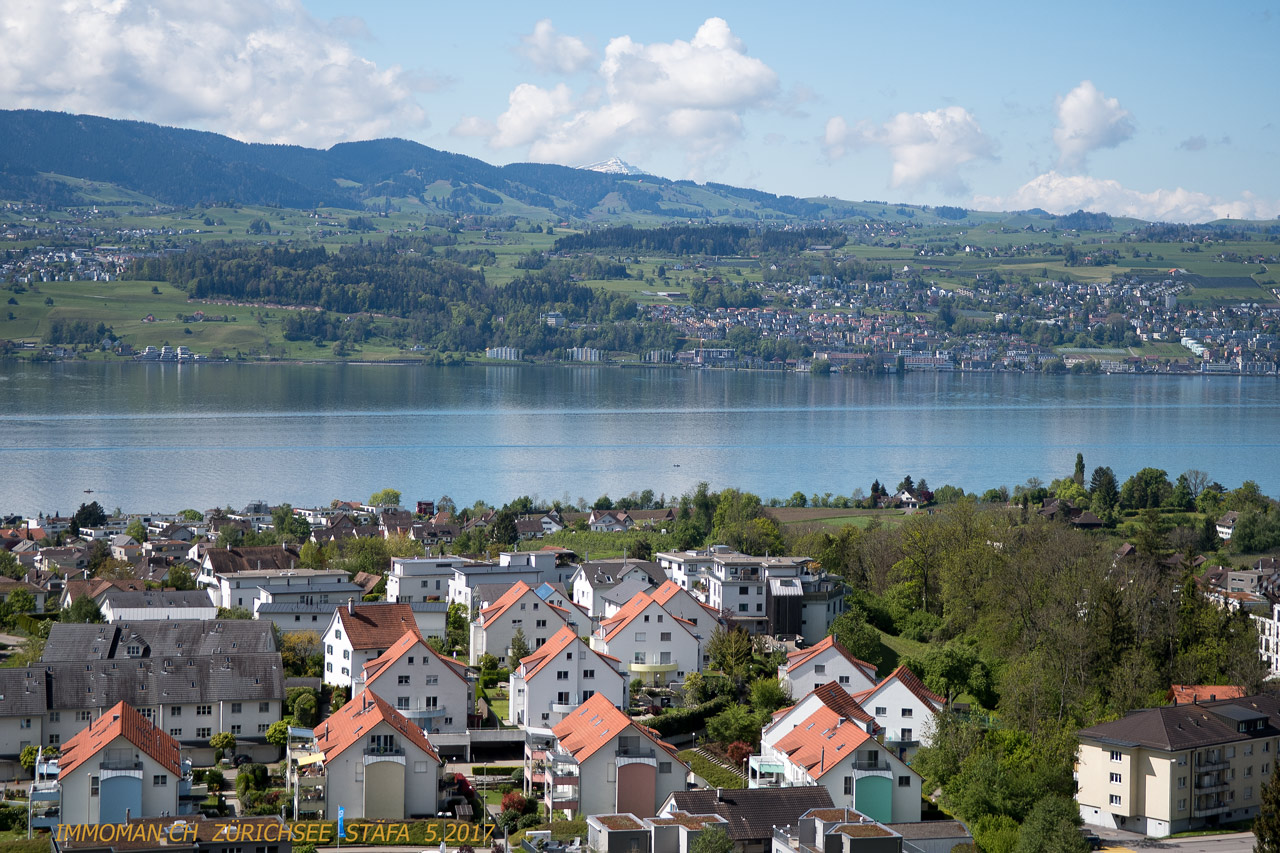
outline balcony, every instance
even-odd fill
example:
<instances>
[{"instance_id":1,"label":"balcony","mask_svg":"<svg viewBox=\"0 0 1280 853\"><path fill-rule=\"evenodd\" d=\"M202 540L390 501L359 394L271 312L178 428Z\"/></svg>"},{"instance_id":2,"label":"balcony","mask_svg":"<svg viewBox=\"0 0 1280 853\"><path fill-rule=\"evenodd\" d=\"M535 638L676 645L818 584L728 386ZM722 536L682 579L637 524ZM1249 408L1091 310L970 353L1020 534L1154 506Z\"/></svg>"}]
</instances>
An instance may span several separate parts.
<instances>
[{"instance_id":1,"label":"balcony","mask_svg":"<svg viewBox=\"0 0 1280 853\"><path fill-rule=\"evenodd\" d=\"M1230 766L1230 761L1220 757L1215 759L1204 758L1196 763L1195 768L1197 773L1205 773L1219 770L1226 769Z\"/></svg>"},{"instance_id":2,"label":"balcony","mask_svg":"<svg viewBox=\"0 0 1280 853\"><path fill-rule=\"evenodd\" d=\"M99 769L106 771L133 771L140 772L143 768L142 761L130 760L104 760L99 763Z\"/></svg>"},{"instance_id":3,"label":"balcony","mask_svg":"<svg viewBox=\"0 0 1280 853\"><path fill-rule=\"evenodd\" d=\"M628 667L632 672L645 673L659 673L676 671L678 668L678 664L674 662L662 663L645 663L631 662Z\"/></svg>"},{"instance_id":4,"label":"balcony","mask_svg":"<svg viewBox=\"0 0 1280 853\"><path fill-rule=\"evenodd\" d=\"M365 766L378 762L388 761L404 765L406 761L404 748L398 747L374 747L366 747L363 751L363 762Z\"/></svg>"},{"instance_id":5,"label":"balcony","mask_svg":"<svg viewBox=\"0 0 1280 853\"><path fill-rule=\"evenodd\" d=\"M853 769L860 771L883 771L887 772L891 770L889 763L883 760L857 760L853 762Z\"/></svg>"},{"instance_id":6,"label":"balcony","mask_svg":"<svg viewBox=\"0 0 1280 853\"><path fill-rule=\"evenodd\" d=\"M1193 807L1192 812L1192 817L1204 817L1222 814L1229 812L1233 809L1233 804L1220 801L1215 801L1214 803L1201 807Z\"/></svg>"},{"instance_id":7,"label":"balcony","mask_svg":"<svg viewBox=\"0 0 1280 853\"><path fill-rule=\"evenodd\" d=\"M32 806L29 823L32 828L52 828L57 826L60 822L60 807L56 805L45 807Z\"/></svg>"},{"instance_id":8,"label":"balcony","mask_svg":"<svg viewBox=\"0 0 1280 853\"><path fill-rule=\"evenodd\" d=\"M566 714L575 710L579 705L571 702L566 703L552 702L549 706L549 710L553 713L559 713Z\"/></svg>"},{"instance_id":9,"label":"balcony","mask_svg":"<svg viewBox=\"0 0 1280 853\"><path fill-rule=\"evenodd\" d=\"M417 719L433 719L443 717L446 713L447 709L439 707L416 709L397 708L399 712L411 721Z\"/></svg>"}]
</instances>

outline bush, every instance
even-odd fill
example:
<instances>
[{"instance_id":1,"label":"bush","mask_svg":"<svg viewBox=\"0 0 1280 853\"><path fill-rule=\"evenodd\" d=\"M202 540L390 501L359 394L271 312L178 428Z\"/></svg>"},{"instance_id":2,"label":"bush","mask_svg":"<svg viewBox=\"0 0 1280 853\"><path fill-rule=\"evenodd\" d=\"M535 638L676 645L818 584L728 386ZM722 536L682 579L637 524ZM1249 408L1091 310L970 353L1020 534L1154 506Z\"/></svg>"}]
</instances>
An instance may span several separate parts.
<instances>
[{"instance_id":1,"label":"bush","mask_svg":"<svg viewBox=\"0 0 1280 853\"><path fill-rule=\"evenodd\" d=\"M682 734L690 734L702 729L709 718L718 714L730 706L730 698L725 696L719 696L693 708L671 709L646 724L660 735L666 737Z\"/></svg>"},{"instance_id":2,"label":"bush","mask_svg":"<svg viewBox=\"0 0 1280 853\"><path fill-rule=\"evenodd\" d=\"M239 798L244 799L248 791L263 791L268 785L268 772L265 765L254 763L244 765L239 769L236 779L236 790Z\"/></svg>"},{"instance_id":3,"label":"bush","mask_svg":"<svg viewBox=\"0 0 1280 853\"><path fill-rule=\"evenodd\" d=\"M742 764L749 756L753 754L753 750L750 744L740 741L735 741L729 745L726 750L726 754L730 761L737 765Z\"/></svg>"},{"instance_id":4,"label":"bush","mask_svg":"<svg viewBox=\"0 0 1280 853\"><path fill-rule=\"evenodd\" d=\"M521 815L517 823L517 829L527 829L538 826L541 822L541 817L535 813Z\"/></svg>"},{"instance_id":5,"label":"bush","mask_svg":"<svg viewBox=\"0 0 1280 853\"><path fill-rule=\"evenodd\" d=\"M226 787L226 781L225 776L219 768L210 768L206 773L205 780L211 792L223 791Z\"/></svg>"},{"instance_id":6,"label":"bush","mask_svg":"<svg viewBox=\"0 0 1280 853\"><path fill-rule=\"evenodd\" d=\"M527 808L527 798L521 793L513 791L504 795L501 800L501 807L504 812L511 810L522 814L526 812Z\"/></svg>"}]
</instances>

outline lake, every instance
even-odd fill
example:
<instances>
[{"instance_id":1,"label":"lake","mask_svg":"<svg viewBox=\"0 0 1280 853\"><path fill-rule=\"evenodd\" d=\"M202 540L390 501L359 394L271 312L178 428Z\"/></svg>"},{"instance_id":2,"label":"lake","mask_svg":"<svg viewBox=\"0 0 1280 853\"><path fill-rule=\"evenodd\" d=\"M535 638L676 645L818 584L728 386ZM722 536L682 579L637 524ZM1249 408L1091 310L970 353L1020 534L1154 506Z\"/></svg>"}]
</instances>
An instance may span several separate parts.
<instances>
[{"instance_id":1,"label":"lake","mask_svg":"<svg viewBox=\"0 0 1280 853\"><path fill-rule=\"evenodd\" d=\"M671 496L693 489L700 480L782 498L795 492L848 494L878 478L892 488L905 474L975 490L1067 475L1081 451L1088 469L1109 464L1122 480L1145 465L1177 473L1196 467L1231 488L1253 478L1267 495L1280 495L1280 384L1272 378L918 373L894 377L828 376L740 371L544 366L475 366L448 368L396 365L55 363L0 361L0 513L70 512L92 496L106 507L145 512L244 504L255 499L315 506L336 498L363 499L384 486L402 490L405 502L451 495L460 507L481 499L499 503L522 494L571 501L643 490Z\"/></svg>"}]
</instances>

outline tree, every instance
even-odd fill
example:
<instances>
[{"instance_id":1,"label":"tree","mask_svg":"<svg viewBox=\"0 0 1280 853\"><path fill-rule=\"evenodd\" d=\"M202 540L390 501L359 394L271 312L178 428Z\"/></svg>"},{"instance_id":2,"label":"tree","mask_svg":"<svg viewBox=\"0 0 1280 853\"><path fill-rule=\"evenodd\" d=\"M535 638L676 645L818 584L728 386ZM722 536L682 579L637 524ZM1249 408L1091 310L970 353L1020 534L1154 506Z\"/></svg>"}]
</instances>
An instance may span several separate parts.
<instances>
[{"instance_id":1,"label":"tree","mask_svg":"<svg viewBox=\"0 0 1280 853\"><path fill-rule=\"evenodd\" d=\"M689 853L733 853L735 845L726 832L717 825L711 825L698 834L690 846Z\"/></svg>"},{"instance_id":2,"label":"tree","mask_svg":"<svg viewBox=\"0 0 1280 853\"><path fill-rule=\"evenodd\" d=\"M271 744L282 748L287 745L288 739L288 729L291 722L289 718L276 721L269 726L264 736L266 741Z\"/></svg>"},{"instance_id":3,"label":"tree","mask_svg":"<svg viewBox=\"0 0 1280 853\"><path fill-rule=\"evenodd\" d=\"M176 564L169 569L165 582L166 585L181 591L188 591L196 589L196 582L190 570L184 565L180 564Z\"/></svg>"},{"instance_id":4,"label":"tree","mask_svg":"<svg viewBox=\"0 0 1280 853\"><path fill-rule=\"evenodd\" d=\"M913 494L915 488L913 479L910 475L906 475L898 485L897 489L897 493L901 493L903 490Z\"/></svg>"},{"instance_id":5,"label":"tree","mask_svg":"<svg viewBox=\"0 0 1280 853\"><path fill-rule=\"evenodd\" d=\"M445 513L452 515L456 513L456 506L452 498L447 495L443 495L436 503L436 507L437 513Z\"/></svg>"},{"instance_id":6,"label":"tree","mask_svg":"<svg viewBox=\"0 0 1280 853\"><path fill-rule=\"evenodd\" d=\"M865 612L859 607L852 606L833 621L828 632L855 657L874 664L879 662L881 654L881 642L880 635L873 626L868 623Z\"/></svg>"},{"instance_id":7,"label":"tree","mask_svg":"<svg viewBox=\"0 0 1280 853\"><path fill-rule=\"evenodd\" d=\"M1100 467L1094 469L1090 482L1090 492L1095 513L1100 509L1105 510L1114 509L1119 500L1119 493L1116 476L1110 467Z\"/></svg>"},{"instance_id":8,"label":"tree","mask_svg":"<svg viewBox=\"0 0 1280 853\"><path fill-rule=\"evenodd\" d=\"M372 494L369 502L370 506L380 507L381 506L391 506L396 507L400 506L402 496L400 491L392 488L385 488Z\"/></svg>"},{"instance_id":9,"label":"tree","mask_svg":"<svg viewBox=\"0 0 1280 853\"><path fill-rule=\"evenodd\" d=\"M71 519L71 526L76 534L83 527L98 527L105 523L107 519L106 511L95 501L87 504L82 503Z\"/></svg>"},{"instance_id":10,"label":"tree","mask_svg":"<svg viewBox=\"0 0 1280 853\"><path fill-rule=\"evenodd\" d=\"M1086 853L1089 849L1089 844L1078 830L1081 823L1079 808L1073 800L1060 794L1050 794L1037 801L1020 829L1015 853Z\"/></svg>"},{"instance_id":11,"label":"tree","mask_svg":"<svg viewBox=\"0 0 1280 853\"><path fill-rule=\"evenodd\" d=\"M1166 504L1172 492L1172 487L1167 478L1167 472L1161 469L1148 467L1142 469L1125 481L1120 491L1120 506L1125 509L1137 509L1162 506Z\"/></svg>"},{"instance_id":12,"label":"tree","mask_svg":"<svg viewBox=\"0 0 1280 853\"><path fill-rule=\"evenodd\" d=\"M713 668L718 669L730 678L739 681L746 676L751 663L753 651L752 640L743 628L726 629L718 624L708 640L706 650Z\"/></svg>"},{"instance_id":13,"label":"tree","mask_svg":"<svg viewBox=\"0 0 1280 853\"><path fill-rule=\"evenodd\" d=\"M758 713L770 714L774 711L785 706L792 698L781 685L776 677L771 678L761 678L752 682L750 686L750 703L753 710Z\"/></svg>"},{"instance_id":14,"label":"tree","mask_svg":"<svg viewBox=\"0 0 1280 853\"><path fill-rule=\"evenodd\" d=\"M20 614L30 613L36 609L36 599L27 589L19 588L8 595L0 605L0 621L8 626L12 626L15 617Z\"/></svg>"},{"instance_id":15,"label":"tree","mask_svg":"<svg viewBox=\"0 0 1280 853\"><path fill-rule=\"evenodd\" d=\"M135 517L126 528L125 533L132 538L139 544L146 542L148 538L147 530L141 519Z\"/></svg>"},{"instance_id":16,"label":"tree","mask_svg":"<svg viewBox=\"0 0 1280 853\"><path fill-rule=\"evenodd\" d=\"M284 503L272 510L273 528L282 541L302 542L308 541L311 535L311 526L304 518L295 514L290 504Z\"/></svg>"},{"instance_id":17,"label":"tree","mask_svg":"<svg viewBox=\"0 0 1280 853\"><path fill-rule=\"evenodd\" d=\"M234 752L236 745L236 739L234 735L225 731L214 734L209 740L209 746L215 750L217 759L221 759L225 752Z\"/></svg>"},{"instance_id":18,"label":"tree","mask_svg":"<svg viewBox=\"0 0 1280 853\"><path fill-rule=\"evenodd\" d=\"M200 511L193 509L183 509L178 515L179 519L183 521L194 522L200 522L204 520L204 515Z\"/></svg>"},{"instance_id":19,"label":"tree","mask_svg":"<svg viewBox=\"0 0 1280 853\"><path fill-rule=\"evenodd\" d=\"M510 649L511 653L510 658L513 666L519 661L528 656L531 652L525 635L522 628L517 628L512 637Z\"/></svg>"},{"instance_id":20,"label":"tree","mask_svg":"<svg viewBox=\"0 0 1280 853\"><path fill-rule=\"evenodd\" d=\"M31 772L35 766L39 751L37 745L29 744L22 748L19 758L20 765L27 771Z\"/></svg>"},{"instance_id":21,"label":"tree","mask_svg":"<svg viewBox=\"0 0 1280 853\"><path fill-rule=\"evenodd\" d=\"M1280 772L1273 772L1260 792L1259 811L1253 822L1252 828L1255 838L1254 853L1280 853Z\"/></svg>"},{"instance_id":22,"label":"tree","mask_svg":"<svg viewBox=\"0 0 1280 853\"><path fill-rule=\"evenodd\" d=\"M726 746L736 741L741 741L754 745L759 743L761 732L761 716L753 713L745 705L732 704L722 712L707 720L706 726L708 737L712 740Z\"/></svg>"},{"instance_id":23,"label":"tree","mask_svg":"<svg viewBox=\"0 0 1280 853\"><path fill-rule=\"evenodd\" d=\"M1084 458L1082 453L1077 453L1073 478L1075 483L1082 486L1084 482L1085 466Z\"/></svg>"},{"instance_id":24,"label":"tree","mask_svg":"<svg viewBox=\"0 0 1280 853\"><path fill-rule=\"evenodd\" d=\"M81 624L86 623L101 623L105 621L100 609L94 600L85 594L74 600L69 607L64 609L60 616L60 622Z\"/></svg>"},{"instance_id":25,"label":"tree","mask_svg":"<svg viewBox=\"0 0 1280 853\"><path fill-rule=\"evenodd\" d=\"M495 543L506 545L510 545L518 541L519 537L513 513L507 510L502 510L495 516L489 530L490 539Z\"/></svg>"},{"instance_id":26,"label":"tree","mask_svg":"<svg viewBox=\"0 0 1280 853\"><path fill-rule=\"evenodd\" d=\"M293 705L293 715L300 726L309 727L314 726L318 719L318 705L314 691L309 691L298 696Z\"/></svg>"},{"instance_id":27,"label":"tree","mask_svg":"<svg viewBox=\"0 0 1280 853\"><path fill-rule=\"evenodd\" d=\"M316 631L293 631L283 635L280 641L282 664L287 677L318 677L323 664L323 657L320 636Z\"/></svg>"},{"instance_id":28,"label":"tree","mask_svg":"<svg viewBox=\"0 0 1280 853\"><path fill-rule=\"evenodd\" d=\"M785 505L788 507L797 507L804 508L807 504L807 498L803 491L796 491L787 501Z\"/></svg>"}]
</instances>

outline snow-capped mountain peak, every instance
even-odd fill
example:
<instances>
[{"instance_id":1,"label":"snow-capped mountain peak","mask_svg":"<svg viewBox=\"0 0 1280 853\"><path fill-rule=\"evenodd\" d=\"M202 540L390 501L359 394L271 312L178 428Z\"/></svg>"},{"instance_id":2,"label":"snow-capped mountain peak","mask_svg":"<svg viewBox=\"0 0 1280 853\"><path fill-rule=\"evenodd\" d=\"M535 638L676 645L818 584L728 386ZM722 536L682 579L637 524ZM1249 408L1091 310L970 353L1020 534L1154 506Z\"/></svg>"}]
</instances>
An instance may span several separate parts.
<instances>
[{"instance_id":1,"label":"snow-capped mountain peak","mask_svg":"<svg viewBox=\"0 0 1280 853\"><path fill-rule=\"evenodd\" d=\"M577 167L581 169L609 174L628 175L644 175L648 173L626 162L615 156L603 161Z\"/></svg>"}]
</instances>

